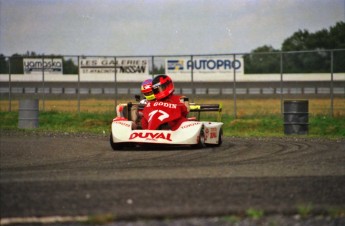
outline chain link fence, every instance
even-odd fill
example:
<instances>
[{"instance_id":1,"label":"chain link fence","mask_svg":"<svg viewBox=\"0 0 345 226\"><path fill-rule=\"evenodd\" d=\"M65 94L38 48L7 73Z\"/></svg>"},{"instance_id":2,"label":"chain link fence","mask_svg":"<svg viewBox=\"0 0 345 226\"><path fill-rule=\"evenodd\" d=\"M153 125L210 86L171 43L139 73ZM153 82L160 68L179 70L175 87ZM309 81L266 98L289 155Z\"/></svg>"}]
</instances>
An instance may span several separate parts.
<instances>
[{"instance_id":1,"label":"chain link fence","mask_svg":"<svg viewBox=\"0 0 345 226\"><path fill-rule=\"evenodd\" d=\"M345 115L345 49L333 50L231 54L195 55L145 56L62 56L58 55L36 56L0 56L0 79L1 111L18 111L18 100L25 99L39 99L39 104L40 111L71 111L75 112L88 111L114 111L116 105L123 102L135 102L134 95L140 95L140 85L143 80L153 77L158 74L169 74L173 79L175 86L175 93L188 96L191 102L200 103L208 103L221 102L225 112L236 117L251 115L281 114L283 110L283 101L289 99L306 99L310 101L310 113L333 116Z\"/></svg>"}]
</instances>

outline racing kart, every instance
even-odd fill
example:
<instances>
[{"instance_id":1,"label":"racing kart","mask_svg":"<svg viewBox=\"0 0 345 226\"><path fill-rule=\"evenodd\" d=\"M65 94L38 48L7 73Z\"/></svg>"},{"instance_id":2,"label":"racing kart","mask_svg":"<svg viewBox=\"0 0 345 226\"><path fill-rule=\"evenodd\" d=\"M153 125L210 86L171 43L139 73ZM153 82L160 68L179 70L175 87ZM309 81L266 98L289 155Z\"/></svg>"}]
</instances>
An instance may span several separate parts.
<instances>
[{"instance_id":1,"label":"racing kart","mask_svg":"<svg viewBox=\"0 0 345 226\"><path fill-rule=\"evenodd\" d=\"M117 116L113 120L111 126L110 143L113 150L120 150L126 147L134 147L142 145L168 145L189 146L195 148L201 148L205 146L217 147L222 144L222 124L221 120L222 106L219 104L188 104L189 111L188 118L175 130L170 130L167 126L168 123L181 117L181 113L177 105L160 101L156 101L148 104L147 105L134 103L121 104L117 106ZM148 122L148 129L137 128L135 124L137 120L133 116L133 108L141 117L145 117ZM218 112L217 122L204 121L200 121L200 112ZM189 117L192 113L197 116Z\"/></svg>"}]
</instances>

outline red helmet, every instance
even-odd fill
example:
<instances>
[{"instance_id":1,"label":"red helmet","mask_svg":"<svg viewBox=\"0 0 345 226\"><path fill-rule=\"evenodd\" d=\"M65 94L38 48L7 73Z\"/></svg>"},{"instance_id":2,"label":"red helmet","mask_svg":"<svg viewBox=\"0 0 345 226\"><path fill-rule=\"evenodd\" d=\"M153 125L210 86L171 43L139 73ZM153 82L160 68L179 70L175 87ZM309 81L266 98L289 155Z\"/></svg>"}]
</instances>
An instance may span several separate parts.
<instances>
[{"instance_id":1,"label":"red helmet","mask_svg":"<svg viewBox=\"0 0 345 226\"><path fill-rule=\"evenodd\" d=\"M168 96L172 93L174 92L174 85L171 78L167 75L159 75L155 77L152 82L152 88L154 95L157 100L159 100L163 99Z\"/></svg>"},{"instance_id":2,"label":"red helmet","mask_svg":"<svg viewBox=\"0 0 345 226\"><path fill-rule=\"evenodd\" d=\"M155 98L155 97L152 90L152 79L148 79L144 81L141 85L141 91L147 100L154 100Z\"/></svg>"}]
</instances>

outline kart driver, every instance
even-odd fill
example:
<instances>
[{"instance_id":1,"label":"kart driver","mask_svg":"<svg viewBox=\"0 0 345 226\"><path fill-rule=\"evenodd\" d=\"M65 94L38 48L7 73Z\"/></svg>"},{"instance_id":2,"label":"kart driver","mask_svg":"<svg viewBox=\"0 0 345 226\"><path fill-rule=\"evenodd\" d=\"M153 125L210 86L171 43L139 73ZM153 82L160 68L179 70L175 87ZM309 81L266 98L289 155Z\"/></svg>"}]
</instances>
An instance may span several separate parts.
<instances>
[{"instance_id":1,"label":"kart driver","mask_svg":"<svg viewBox=\"0 0 345 226\"><path fill-rule=\"evenodd\" d=\"M152 90L152 79L148 79L141 83L141 92L144 96L145 98L139 101L140 104L145 104L145 105L150 101L154 101L155 99L155 97ZM140 111L139 110L137 105L133 105L131 108L131 118L133 122L132 127L134 129L139 129L141 128L141 124L142 112Z\"/></svg>"},{"instance_id":2,"label":"kart driver","mask_svg":"<svg viewBox=\"0 0 345 226\"><path fill-rule=\"evenodd\" d=\"M174 85L172 79L167 75L157 75L152 81L152 90L156 100L158 101L167 102L175 104L179 104L177 106L181 112L181 117L180 118L170 122L168 122L168 129L174 130L178 129L182 122L187 121L187 117L188 111L186 105L181 102L182 96L172 94L174 93ZM143 129L147 129L148 127L148 121L144 118L146 117L142 117L141 123Z\"/></svg>"},{"instance_id":3,"label":"kart driver","mask_svg":"<svg viewBox=\"0 0 345 226\"><path fill-rule=\"evenodd\" d=\"M141 99L140 104L147 104L148 101L154 101L155 99L155 97L152 90L152 79L148 79L143 82L142 81L141 88L141 92L144 96L146 98L142 100Z\"/></svg>"}]
</instances>

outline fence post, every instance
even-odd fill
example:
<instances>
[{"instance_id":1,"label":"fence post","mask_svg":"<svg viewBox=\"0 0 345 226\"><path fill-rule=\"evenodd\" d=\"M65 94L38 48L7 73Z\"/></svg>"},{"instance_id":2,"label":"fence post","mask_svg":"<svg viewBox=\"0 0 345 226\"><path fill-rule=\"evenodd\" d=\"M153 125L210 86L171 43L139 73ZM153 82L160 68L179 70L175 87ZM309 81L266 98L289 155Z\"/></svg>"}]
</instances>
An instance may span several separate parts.
<instances>
[{"instance_id":1,"label":"fence post","mask_svg":"<svg viewBox=\"0 0 345 226\"><path fill-rule=\"evenodd\" d=\"M115 62L114 67L114 76L115 92L115 106L114 111L115 109L115 115L116 113L117 102L118 96L118 91L117 76L117 59L118 58L114 57Z\"/></svg>"},{"instance_id":2,"label":"fence post","mask_svg":"<svg viewBox=\"0 0 345 226\"><path fill-rule=\"evenodd\" d=\"M280 52L280 91L281 107L281 115L283 112L283 54L284 53Z\"/></svg>"},{"instance_id":3,"label":"fence post","mask_svg":"<svg viewBox=\"0 0 345 226\"><path fill-rule=\"evenodd\" d=\"M42 110L44 113L45 109L45 73L44 58L44 54L42 57L42 81L43 95L42 100L43 98L42 102L43 106L42 104Z\"/></svg>"},{"instance_id":4,"label":"fence post","mask_svg":"<svg viewBox=\"0 0 345 226\"><path fill-rule=\"evenodd\" d=\"M152 65L152 75L151 75L153 80L154 76L154 56L151 57Z\"/></svg>"},{"instance_id":5,"label":"fence post","mask_svg":"<svg viewBox=\"0 0 345 226\"><path fill-rule=\"evenodd\" d=\"M78 97L77 104L78 114L80 114L80 56L78 56L78 82L77 86L78 88L77 99Z\"/></svg>"},{"instance_id":6,"label":"fence post","mask_svg":"<svg viewBox=\"0 0 345 226\"><path fill-rule=\"evenodd\" d=\"M334 83L333 85L334 79L334 74L333 76L334 70L333 72L334 68L333 64L334 62L334 53L332 49L331 52L331 77L330 92L331 104L330 109L331 113L330 111L330 116L333 117L334 107L334 92L333 94L334 90L333 90L334 88Z\"/></svg>"},{"instance_id":7,"label":"fence post","mask_svg":"<svg viewBox=\"0 0 345 226\"><path fill-rule=\"evenodd\" d=\"M9 57L9 111L10 113L12 109L11 108L12 98L11 94L12 90L11 81L11 57Z\"/></svg>"},{"instance_id":8,"label":"fence post","mask_svg":"<svg viewBox=\"0 0 345 226\"><path fill-rule=\"evenodd\" d=\"M194 68L193 55L191 55L191 60L192 64L191 62L192 67L191 72L191 81L192 97L192 101L193 103L195 99L194 94L195 93L194 90Z\"/></svg>"},{"instance_id":9,"label":"fence post","mask_svg":"<svg viewBox=\"0 0 345 226\"><path fill-rule=\"evenodd\" d=\"M236 88L236 70L237 69L233 68L233 76L234 74L233 83L233 89L234 105L234 117L236 120L237 116L237 103ZM236 59L236 55L234 54L233 54L233 61L234 63Z\"/></svg>"}]
</instances>

